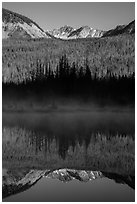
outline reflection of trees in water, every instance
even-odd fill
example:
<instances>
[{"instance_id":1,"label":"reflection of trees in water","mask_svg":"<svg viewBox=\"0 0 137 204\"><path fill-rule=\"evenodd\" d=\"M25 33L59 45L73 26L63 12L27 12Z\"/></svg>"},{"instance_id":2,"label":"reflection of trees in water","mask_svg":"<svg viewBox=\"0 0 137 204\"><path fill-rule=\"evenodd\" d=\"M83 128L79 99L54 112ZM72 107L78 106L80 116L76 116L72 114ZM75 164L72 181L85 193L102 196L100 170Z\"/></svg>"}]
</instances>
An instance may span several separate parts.
<instances>
[{"instance_id":1,"label":"reflection of trees in water","mask_svg":"<svg viewBox=\"0 0 137 204\"><path fill-rule=\"evenodd\" d=\"M4 127L3 130L3 161L10 161L14 163L18 161L21 163L27 161L29 165L41 165L41 166L46 164L51 165L64 165L70 167L77 165L79 167L91 167L97 170L106 169L110 171L113 169L127 172L131 171L134 172L134 137L129 135L108 135L97 133L86 132L86 134L81 133L69 134L69 132L64 133L55 135L50 132L40 133L16 127L12 128Z\"/></svg>"}]
</instances>

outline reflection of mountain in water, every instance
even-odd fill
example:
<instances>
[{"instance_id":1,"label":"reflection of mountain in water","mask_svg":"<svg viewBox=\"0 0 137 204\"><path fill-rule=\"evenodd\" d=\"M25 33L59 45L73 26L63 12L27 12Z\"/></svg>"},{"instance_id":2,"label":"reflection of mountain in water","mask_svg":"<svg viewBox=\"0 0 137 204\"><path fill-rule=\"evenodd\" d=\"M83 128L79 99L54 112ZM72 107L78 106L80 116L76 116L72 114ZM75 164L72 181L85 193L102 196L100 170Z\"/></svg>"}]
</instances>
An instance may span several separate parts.
<instances>
[{"instance_id":1,"label":"reflection of mountain in water","mask_svg":"<svg viewBox=\"0 0 137 204\"><path fill-rule=\"evenodd\" d=\"M129 135L122 135L116 134L116 135L86 132L75 132L75 134L69 134L69 132L54 135L49 132L42 132L32 131L20 128L11 128L3 127L3 144L2 148L3 164L3 168L9 169L10 167L14 168L15 167L24 168L28 167L33 169L44 169L46 165L46 167L50 169L65 168L85 169L89 169L101 171L106 172L111 172L119 174L130 175L134 175L134 137Z\"/></svg>"},{"instance_id":2,"label":"reflection of mountain in water","mask_svg":"<svg viewBox=\"0 0 137 204\"><path fill-rule=\"evenodd\" d=\"M91 171L68 169L60 169L56 170L29 170L31 171L25 170L14 171L8 170L3 170L3 198L4 198L13 194L15 194L23 191L26 190L39 181L42 177L46 177L54 179L57 179L63 182L70 182L70 181L75 179L80 181L81 182L87 182L104 177L107 177L116 181L116 182L129 185L132 188L134 188L134 182L135 178L130 176L126 177L115 174L109 173L103 173L99 171Z\"/></svg>"}]
</instances>

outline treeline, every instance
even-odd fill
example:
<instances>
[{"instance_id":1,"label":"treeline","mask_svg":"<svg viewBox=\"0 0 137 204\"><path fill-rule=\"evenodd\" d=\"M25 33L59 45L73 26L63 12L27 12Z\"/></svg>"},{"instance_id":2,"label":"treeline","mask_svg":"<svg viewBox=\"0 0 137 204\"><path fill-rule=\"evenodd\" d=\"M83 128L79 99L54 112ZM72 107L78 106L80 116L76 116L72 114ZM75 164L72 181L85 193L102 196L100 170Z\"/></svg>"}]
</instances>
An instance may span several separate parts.
<instances>
[{"instance_id":1,"label":"treeline","mask_svg":"<svg viewBox=\"0 0 137 204\"><path fill-rule=\"evenodd\" d=\"M90 69L91 75L97 74L98 77L104 77L108 71L118 76L129 76L134 73L135 65L135 39L134 35L120 35L122 36L108 37L100 39L84 39L70 40L68 41L53 39L13 40L3 40L2 49L2 70L3 82L11 82L18 83L22 82L31 77L32 73L37 71L37 67L40 66L47 68L47 64L54 73L58 67L61 56L65 54L67 57L69 65L73 66L74 62L79 72L81 67L85 67L85 61L88 60L88 65Z\"/></svg>"},{"instance_id":2,"label":"treeline","mask_svg":"<svg viewBox=\"0 0 137 204\"><path fill-rule=\"evenodd\" d=\"M76 97L88 99L97 100L101 102L104 101L110 101L117 102L123 104L134 103L135 91L135 78L134 73L129 75L124 75L122 76L115 74L108 69L106 71L106 75L99 75L97 71L93 74L88 64L88 59L86 59L84 63L84 67L81 66L78 70L77 63L74 63L70 66L69 62L65 54L60 59L58 65L54 71L49 65L45 66L42 65L41 61L37 61L37 67L36 71L31 70L31 75L25 80L21 83L17 83L11 82L7 83L3 83L3 93L13 93L19 95L27 97L34 96L34 95L38 98L43 98L49 96L57 96L70 97L74 98Z\"/></svg>"}]
</instances>

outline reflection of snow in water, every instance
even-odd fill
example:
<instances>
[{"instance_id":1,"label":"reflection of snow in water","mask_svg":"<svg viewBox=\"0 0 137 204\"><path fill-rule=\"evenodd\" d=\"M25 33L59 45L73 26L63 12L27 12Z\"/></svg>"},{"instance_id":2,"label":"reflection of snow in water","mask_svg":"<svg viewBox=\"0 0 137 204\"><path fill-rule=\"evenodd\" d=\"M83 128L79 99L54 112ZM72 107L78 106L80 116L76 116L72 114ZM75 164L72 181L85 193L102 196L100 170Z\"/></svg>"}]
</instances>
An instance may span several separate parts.
<instances>
[{"instance_id":1,"label":"reflection of snow in water","mask_svg":"<svg viewBox=\"0 0 137 204\"><path fill-rule=\"evenodd\" d=\"M89 183L89 181L96 183L97 178L107 177L114 180L127 183L130 186L134 187L134 178L135 164L134 159L135 155L134 126L134 114L124 113L106 113L102 112L98 113L92 112L94 113L79 113L75 114L71 113L64 114L13 114L9 114L4 117L2 132L2 141L3 173L3 187L10 184L16 188L11 189L11 193L19 189L18 186L27 188L31 186L43 177L56 181L58 180L62 182L59 183L72 183L77 181L79 183ZM129 179L121 177L117 177L117 175L127 175ZM52 170L50 171L44 171L45 167ZM108 175L108 172L112 172L112 175ZM92 172L86 169L92 169ZM9 169L7 172L6 168Z\"/></svg>"},{"instance_id":2,"label":"reflection of snow in water","mask_svg":"<svg viewBox=\"0 0 137 204\"><path fill-rule=\"evenodd\" d=\"M110 189L109 190L111 194L112 192L111 186L115 187L118 186L117 181L118 183L127 184L133 189L135 177L125 176L125 177L111 173L103 173L99 171L82 170L70 169L66 169L46 170L33 170L35 169L29 170L29 172L25 174L23 173L26 169L21 169L22 173L22 177L18 177L18 180L16 174L20 174L21 173L14 169L15 170L7 170L8 174L7 172L6 178L3 181L3 198L7 197L13 194L20 193L21 193L25 190L29 189L31 186L35 184L35 186L40 185L38 184L46 180L45 187L46 188L47 188L48 182L47 178L53 180L55 180L51 182L54 184L54 182L56 183L57 180L60 181L57 186L56 192L58 192L60 187L59 183L64 183L67 185L63 187L65 188L69 185L67 184L72 184L72 189L74 184L80 185L81 181L83 183L89 184L92 183L96 186L99 185L98 191L100 191L99 189L101 186L101 190L103 186L101 181L97 182L94 181L97 180L103 179L104 185L105 188L107 183L108 187L110 185ZM85 186L85 188L86 192L88 189L89 185ZM110 183L110 179L116 181L116 183L112 182ZM130 192L131 190L129 187L128 191ZM78 189L81 187L77 185ZM94 192L93 188L92 190L92 194ZM37 191L38 196L39 195L39 191ZM123 188L123 190L121 189L122 191L127 188ZM50 188L50 183L49 186ZM33 187L32 190L33 192ZM92 196L91 199L92 201ZM28 200L29 202L29 197Z\"/></svg>"}]
</instances>

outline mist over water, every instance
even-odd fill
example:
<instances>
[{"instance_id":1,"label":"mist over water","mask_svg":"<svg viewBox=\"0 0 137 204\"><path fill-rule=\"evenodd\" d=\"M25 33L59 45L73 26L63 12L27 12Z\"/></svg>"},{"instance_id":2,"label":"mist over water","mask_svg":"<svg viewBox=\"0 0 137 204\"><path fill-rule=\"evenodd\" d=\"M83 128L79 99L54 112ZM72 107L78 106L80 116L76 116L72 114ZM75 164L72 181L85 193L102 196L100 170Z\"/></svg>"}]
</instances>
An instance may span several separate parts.
<instances>
[{"instance_id":1,"label":"mist over water","mask_svg":"<svg viewBox=\"0 0 137 204\"><path fill-rule=\"evenodd\" d=\"M25 16L3 9L2 17L3 23L3 32L6 38L2 43L2 109L3 113L2 118L2 197L4 202L18 202L22 201L27 202L54 202L67 202L72 201L83 202L112 202L116 201L121 202L131 202L135 201L135 62L134 58L135 30L135 21L125 25L119 26L107 32L101 32L104 35L99 37L100 31L89 29L86 25L74 31L67 25L56 31L60 37L67 37L66 40L58 39L50 33L43 34L39 26ZM17 27L11 32L16 23ZM71 37L76 39L69 40ZM38 30L34 33L35 28Z\"/></svg>"},{"instance_id":2,"label":"mist over water","mask_svg":"<svg viewBox=\"0 0 137 204\"><path fill-rule=\"evenodd\" d=\"M69 201L68 193L71 193L70 188L75 189L75 197L70 201L99 201L98 194L101 196L102 201L116 201L115 197L117 197L119 201L134 201L134 178L135 174L134 155L135 151L134 124L134 112L128 109L120 111L113 108L112 109L89 111L71 111L61 112L55 111L44 113L33 112L28 113L8 112L3 113L3 149L3 168L7 170L3 182L3 196L6 197L3 201L21 201L19 200L33 201L32 193L37 194L37 198L35 200L39 199L39 201L55 201L53 200L50 192L45 198L43 188L53 189L56 201ZM84 175L89 175L89 172L100 171L103 176L104 180L99 179L99 178L94 181L90 180L84 184L77 183L77 179L85 179L86 177L81 177L80 170L83 170ZM58 173L60 176L55 179L48 177L48 173L44 173L45 177L41 176L39 182L37 174L40 169L43 173L46 169L54 174L54 170L65 169L71 169L72 172L78 172L68 175L67 170L65 174ZM25 183L29 177L29 172L34 169L33 176L37 183L31 188L17 185L17 181L23 177ZM68 176L73 180L66 183L56 180L57 178L65 181ZM104 200L101 195L105 187L110 191L109 195L104 192ZM10 187L6 186L9 181L9 174L11 178L17 178L10 182ZM84 197L79 196L78 191L84 192ZM91 187L94 196L91 196L89 190ZM61 191L65 196L61 197ZM126 197L123 197L123 193L126 193ZM56 192L58 192L60 196L57 196ZM35 190L39 188L42 191ZM16 176L20 173L20 177ZM15 193L20 192L19 195ZM23 187L25 191L23 193ZM120 190L121 194L118 193Z\"/></svg>"}]
</instances>

